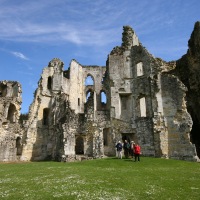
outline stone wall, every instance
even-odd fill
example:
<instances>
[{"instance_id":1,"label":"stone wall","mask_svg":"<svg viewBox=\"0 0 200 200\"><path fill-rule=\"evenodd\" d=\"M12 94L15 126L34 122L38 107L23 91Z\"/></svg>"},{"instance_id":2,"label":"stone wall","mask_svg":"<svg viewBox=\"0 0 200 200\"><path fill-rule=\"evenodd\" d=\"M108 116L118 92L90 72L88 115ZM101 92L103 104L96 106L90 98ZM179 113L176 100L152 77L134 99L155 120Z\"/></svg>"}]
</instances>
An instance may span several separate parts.
<instances>
[{"instance_id":1,"label":"stone wall","mask_svg":"<svg viewBox=\"0 0 200 200\"><path fill-rule=\"evenodd\" d=\"M16 161L18 158L22 153L22 142L23 136L20 124L19 123L19 118L21 106L21 86L18 82L14 81L0 81L0 161Z\"/></svg>"},{"instance_id":2,"label":"stone wall","mask_svg":"<svg viewBox=\"0 0 200 200\"><path fill-rule=\"evenodd\" d=\"M143 156L150 156L189 160L197 160L200 155L200 138L198 131L200 127L199 102L199 75L200 55L199 51L200 41L200 26L198 21L189 41L189 49L186 55L176 62L166 62L159 58L154 58L139 41L134 31L128 26L123 26L122 45L114 48L108 56L106 67L92 65L88 66L82 65L75 60L71 61L69 69L64 71L64 63L58 58L53 58L43 70L33 101L29 109L28 119L22 124L18 123L21 100L21 88L18 82L0 81L0 131L1 135L0 144L0 161L31 160L55 160L67 162L77 160L96 158L101 158L105 156L115 156L116 152L115 145L117 141L122 140L135 141L141 145ZM90 75L94 84L86 86L85 81ZM103 91L106 96L106 103L102 102L101 95ZM90 97L86 97L90 91Z\"/></svg>"},{"instance_id":3,"label":"stone wall","mask_svg":"<svg viewBox=\"0 0 200 200\"><path fill-rule=\"evenodd\" d=\"M195 145L197 153L197 154L200 158L200 136L199 132L200 128L200 116L199 112L200 108L200 78L199 80L200 74L200 22L196 22L194 26L194 29L188 42L188 46L189 48L186 54L180 59L176 62L176 68L171 71L171 73L178 77L186 87L187 88L186 97L186 107L192 118L193 125L192 126L192 130L188 133L191 139L191 142Z\"/></svg>"}]
</instances>

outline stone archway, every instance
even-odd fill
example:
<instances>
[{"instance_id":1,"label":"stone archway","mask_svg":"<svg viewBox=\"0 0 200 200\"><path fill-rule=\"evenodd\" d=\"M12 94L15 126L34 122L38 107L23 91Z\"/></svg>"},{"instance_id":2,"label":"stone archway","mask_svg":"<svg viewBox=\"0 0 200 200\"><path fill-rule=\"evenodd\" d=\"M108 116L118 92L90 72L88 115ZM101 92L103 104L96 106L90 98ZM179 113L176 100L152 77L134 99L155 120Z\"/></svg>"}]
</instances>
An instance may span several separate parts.
<instances>
[{"instance_id":1,"label":"stone archway","mask_svg":"<svg viewBox=\"0 0 200 200\"><path fill-rule=\"evenodd\" d=\"M76 138L76 140L75 153L78 154L84 154L84 141L83 137L79 136Z\"/></svg>"}]
</instances>

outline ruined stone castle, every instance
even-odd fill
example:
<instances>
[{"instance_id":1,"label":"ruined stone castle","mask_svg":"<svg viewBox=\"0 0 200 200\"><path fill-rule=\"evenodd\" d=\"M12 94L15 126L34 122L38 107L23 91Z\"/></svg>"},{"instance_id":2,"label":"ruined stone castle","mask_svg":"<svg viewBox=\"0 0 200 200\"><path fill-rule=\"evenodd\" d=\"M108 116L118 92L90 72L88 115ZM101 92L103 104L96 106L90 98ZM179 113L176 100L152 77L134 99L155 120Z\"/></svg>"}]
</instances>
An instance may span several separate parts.
<instances>
[{"instance_id":1,"label":"ruined stone castle","mask_svg":"<svg viewBox=\"0 0 200 200\"><path fill-rule=\"evenodd\" d=\"M108 56L105 67L101 66L85 66L72 59L69 69L64 70L64 63L56 57L50 61L48 66L44 68L36 90L34 94L34 99L29 108L28 119L19 123L21 101L21 84L15 81L0 81L0 161L31 161L48 160L69 161L78 160L82 158L101 158L107 156L115 156L116 152L115 145L118 140L125 140L138 142L141 146L143 156L149 156L197 161L200 155L200 22L196 22L188 44L188 52L177 61L166 62L151 55L141 44L132 28L128 26L123 26L122 45L114 48ZM92 80L90 84L86 84L85 81L89 76Z\"/></svg>"}]
</instances>

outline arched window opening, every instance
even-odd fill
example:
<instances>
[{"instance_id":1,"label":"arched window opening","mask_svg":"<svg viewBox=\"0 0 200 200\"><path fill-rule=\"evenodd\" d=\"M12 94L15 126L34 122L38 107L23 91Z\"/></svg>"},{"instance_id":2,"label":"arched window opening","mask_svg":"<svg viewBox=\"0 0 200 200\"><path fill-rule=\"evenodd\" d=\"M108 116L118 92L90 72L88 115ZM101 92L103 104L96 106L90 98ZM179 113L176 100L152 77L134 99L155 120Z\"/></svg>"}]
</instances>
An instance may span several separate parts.
<instances>
[{"instance_id":1,"label":"arched window opening","mask_svg":"<svg viewBox=\"0 0 200 200\"><path fill-rule=\"evenodd\" d=\"M145 97L142 97L142 99L141 97L139 101L140 105L140 116L142 117L146 117L146 102Z\"/></svg>"},{"instance_id":2,"label":"arched window opening","mask_svg":"<svg viewBox=\"0 0 200 200\"><path fill-rule=\"evenodd\" d=\"M75 150L76 154L84 154L84 141L83 137L79 136L76 138L76 143Z\"/></svg>"},{"instance_id":3,"label":"arched window opening","mask_svg":"<svg viewBox=\"0 0 200 200\"><path fill-rule=\"evenodd\" d=\"M7 93L7 86L5 84L1 83L0 86L0 97L6 97Z\"/></svg>"},{"instance_id":4,"label":"arched window opening","mask_svg":"<svg viewBox=\"0 0 200 200\"><path fill-rule=\"evenodd\" d=\"M8 111L7 120L8 120L12 123L16 122L16 108L14 104L10 104Z\"/></svg>"},{"instance_id":5,"label":"arched window opening","mask_svg":"<svg viewBox=\"0 0 200 200\"><path fill-rule=\"evenodd\" d=\"M16 154L18 155L22 155L22 149L21 138L19 137L17 137L16 142L16 146L17 150Z\"/></svg>"},{"instance_id":6,"label":"arched window opening","mask_svg":"<svg viewBox=\"0 0 200 200\"><path fill-rule=\"evenodd\" d=\"M90 75L89 74L85 80L85 86L91 85L90 86L94 85L94 80L92 76Z\"/></svg>"},{"instance_id":7,"label":"arched window opening","mask_svg":"<svg viewBox=\"0 0 200 200\"><path fill-rule=\"evenodd\" d=\"M106 104L107 102L107 97L105 92L103 91L101 91L101 102L102 104Z\"/></svg>"},{"instance_id":8,"label":"arched window opening","mask_svg":"<svg viewBox=\"0 0 200 200\"><path fill-rule=\"evenodd\" d=\"M44 108L43 111L43 125L49 125L49 115L50 111L49 113L49 108Z\"/></svg>"},{"instance_id":9,"label":"arched window opening","mask_svg":"<svg viewBox=\"0 0 200 200\"><path fill-rule=\"evenodd\" d=\"M52 77L49 76L48 79L47 85L47 89L51 90L52 88Z\"/></svg>"},{"instance_id":10,"label":"arched window opening","mask_svg":"<svg viewBox=\"0 0 200 200\"><path fill-rule=\"evenodd\" d=\"M144 63L141 62L137 63L137 76L142 76L144 74L143 71L143 64Z\"/></svg>"}]
</instances>

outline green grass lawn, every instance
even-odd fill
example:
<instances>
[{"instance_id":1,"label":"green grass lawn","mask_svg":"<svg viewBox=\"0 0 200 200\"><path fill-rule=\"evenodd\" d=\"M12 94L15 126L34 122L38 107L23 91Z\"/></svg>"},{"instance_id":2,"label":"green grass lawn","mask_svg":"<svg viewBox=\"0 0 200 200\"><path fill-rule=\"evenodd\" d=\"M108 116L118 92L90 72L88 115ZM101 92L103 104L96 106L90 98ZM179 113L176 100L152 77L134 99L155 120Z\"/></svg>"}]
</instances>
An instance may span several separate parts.
<instances>
[{"instance_id":1,"label":"green grass lawn","mask_svg":"<svg viewBox=\"0 0 200 200\"><path fill-rule=\"evenodd\" d=\"M182 200L186 199L187 200L200 199L200 163L174 160L168 160L157 158L142 157L140 162L134 162L130 159L121 159L111 158L91 160L71 163L47 162L12 163L0 163L0 199L6 199L19 200L23 199L30 200L60 199L71 200L71 199L78 200L133 200L159 199L160 200L174 200L178 199Z\"/></svg>"}]
</instances>

